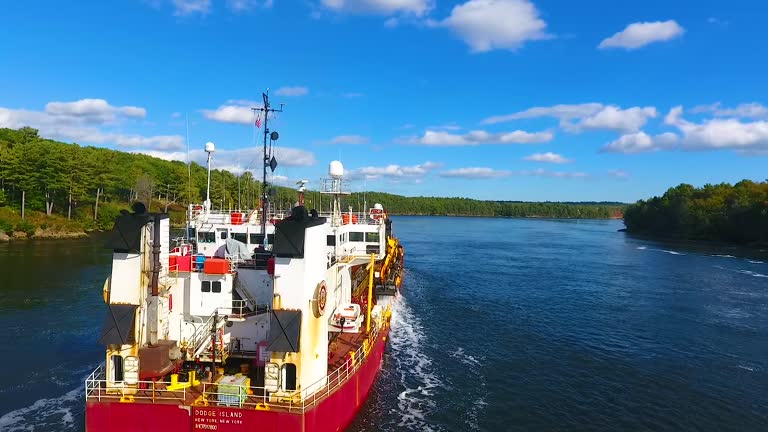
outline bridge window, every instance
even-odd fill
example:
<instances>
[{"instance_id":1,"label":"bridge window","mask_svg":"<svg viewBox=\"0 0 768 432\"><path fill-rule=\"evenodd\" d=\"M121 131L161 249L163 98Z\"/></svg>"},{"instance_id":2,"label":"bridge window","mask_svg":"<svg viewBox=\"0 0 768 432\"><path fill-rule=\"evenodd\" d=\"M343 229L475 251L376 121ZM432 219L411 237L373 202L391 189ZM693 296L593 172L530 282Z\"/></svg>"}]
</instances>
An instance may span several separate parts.
<instances>
[{"instance_id":1,"label":"bridge window","mask_svg":"<svg viewBox=\"0 0 768 432\"><path fill-rule=\"evenodd\" d=\"M253 245L263 245L264 241L264 235L262 234L250 234L250 244ZM274 234L268 234L267 239L269 244L274 244Z\"/></svg>"},{"instance_id":2,"label":"bridge window","mask_svg":"<svg viewBox=\"0 0 768 432\"><path fill-rule=\"evenodd\" d=\"M214 281L213 283L212 281L212 286L211 291L214 293L220 293L222 289L222 286L220 281Z\"/></svg>"},{"instance_id":3,"label":"bridge window","mask_svg":"<svg viewBox=\"0 0 768 432\"><path fill-rule=\"evenodd\" d=\"M202 281L201 284L201 291L204 292L211 292L211 282L209 281Z\"/></svg>"},{"instance_id":4,"label":"bridge window","mask_svg":"<svg viewBox=\"0 0 768 432\"><path fill-rule=\"evenodd\" d=\"M247 234L243 233L232 233L232 238L243 243L247 243Z\"/></svg>"},{"instance_id":5,"label":"bridge window","mask_svg":"<svg viewBox=\"0 0 768 432\"><path fill-rule=\"evenodd\" d=\"M335 246L336 244L336 236L334 235L327 235L327 246Z\"/></svg>"},{"instance_id":6,"label":"bridge window","mask_svg":"<svg viewBox=\"0 0 768 432\"><path fill-rule=\"evenodd\" d=\"M213 232L198 232L198 242L201 243L214 243L215 241L215 233Z\"/></svg>"},{"instance_id":7,"label":"bridge window","mask_svg":"<svg viewBox=\"0 0 768 432\"><path fill-rule=\"evenodd\" d=\"M349 235L349 240L352 242L360 242L364 241L364 233L362 232L350 232Z\"/></svg>"},{"instance_id":8,"label":"bridge window","mask_svg":"<svg viewBox=\"0 0 768 432\"><path fill-rule=\"evenodd\" d=\"M368 232L366 233L365 234L366 238L366 242L371 243L378 243L379 241L379 233L377 232Z\"/></svg>"},{"instance_id":9,"label":"bridge window","mask_svg":"<svg viewBox=\"0 0 768 432\"><path fill-rule=\"evenodd\" d=\"M220 230L220 237L222 240L226 240L228 236L228 232L226 230L222 230L221 232Z\"/></svg>"}]
</instances>

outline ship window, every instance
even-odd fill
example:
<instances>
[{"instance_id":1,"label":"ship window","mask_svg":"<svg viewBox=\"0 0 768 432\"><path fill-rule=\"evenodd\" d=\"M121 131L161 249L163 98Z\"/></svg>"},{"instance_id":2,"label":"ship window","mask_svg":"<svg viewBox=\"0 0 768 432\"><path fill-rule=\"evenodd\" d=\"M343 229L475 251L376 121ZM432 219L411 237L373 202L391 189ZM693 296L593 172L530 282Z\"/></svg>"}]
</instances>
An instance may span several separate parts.
<instances>
[{"instance_id":1,"label":"ship window","mask_svg":"<svg viewBox=\"0 0 768 432\"><path fill-rule=\"evenodd\" d=\"M198 235L198 242L203 243L214 243L215 241L215 233L213 232L199 232Z\"/></svg>"},{"instance_id":2,"label":"ship window","mask_svg":"<svg viewBox=\"0 0 768 432\"><path fill-rule=\"evenodd\" d=\"M122 382L124 378L123 367L123 357L119 355L111 355L112 371L112 382Z\"/></svg>"},{"instance_id":3,"label":"ship window","mask_svg":"<svg viewBox=\"0 0 768 432\"><path fill-rule=\"evenodd\" d=\"M377 232L368 232L365 234L366 238L366 242L373 243L378 243L379 241L379 233Z\"/></svg>"},{"instance_id":4,"label":"ship window","mask_svg":"<svg viewBox=\"0 0 768 432\"><path fill-rule=\"evenodd\" d=\"M245 243L247 242L247 234L243 233L232 233L232 238L235 240Z\"/></svg>"},{"instance_id":5,"label":"ship window","mask_svg":"<svg viewBox=\"0 0 768 432\"><path fill-rule=\"evenodd\" d=\"M291 391L296 390L297 386L296 383L296 379L297 369L295 364L291 363L285 363L282 367L282 375L283 391Z\"/></svg>"},{"instance_id":6,"label":"ship window","mask_svg":"<svg viewBox=\"0 0 768 432\"><path fill-rule=\"evenodd\" d=\"M349 235L349 240L352 242L360 242L364 241L364 233L362 232L350 232Z\"/></svg>"},{"instance_id":7,"label":"ship window","mask_svg":"<svg viewBox=\"0 0 768 432\"><path fill-rule=\"evenodd\" d=\"M213 283L212 281L212 286L211 291L214 293L220 293L222 288L221 282L219 281L214 281Z\"/></svg>"},{"instance_id":8,"label":"ship window","mask_svg":"<svg viewBox=\"0 0 768 432\"><path fill-rule=\"evenodd\" d=\"M196 229L192 227L188 227L188 231L187 232L188 238L193 239L196 237Z\"/></svg>"},{"instance_id":9,"label":"ship window","mask_svg":"<svg viewBox=\"0 0 768 432\"><path fill-rule=\"evenodd\" d=\"M253 245L263 245L264 241L264 235L262 234L250 234L250 244ZM274 244L274 234L268 234L268 238L267 239L269 244Z\"/></svg>"},{"instance_id":10,"label":"ship window","mask_svg":"<svg viewBox=\"0 0 768 432\"><path fill-rule=\"evenodd\" d=\"M204 292L211 292L211 282L209 281L202 281L201 284L201 291Z\"/></svg>"},{"instance_id":11,"label":"ship window","mask_svg":"<svg viewBox=\"0 0 768 432\"><path fill-rule=\"evenodd\" d=\"M220 231L220 238L223 240L227 239L228 235L227 231Z\"/></svg>"},{"instance_id":12,"label":"ship window","mask_svg":"<svg viewBox=\"0 0 768 432\"><path fill-rule=\"evenodd\" d=\"M336 238L335 235L327 235L327 246L335 246L336 242Z\"/></svg>"},{"instance_id":13,"label":"ship window","mask_svg":"<svg viewBox=\"0 0 768 432\"><path fill-rule=\"evenodd\" d=\"M378 254L379 252L379 246L377 245L367 245L366 248L366 254Z\"/></svg>"}]
</instances>

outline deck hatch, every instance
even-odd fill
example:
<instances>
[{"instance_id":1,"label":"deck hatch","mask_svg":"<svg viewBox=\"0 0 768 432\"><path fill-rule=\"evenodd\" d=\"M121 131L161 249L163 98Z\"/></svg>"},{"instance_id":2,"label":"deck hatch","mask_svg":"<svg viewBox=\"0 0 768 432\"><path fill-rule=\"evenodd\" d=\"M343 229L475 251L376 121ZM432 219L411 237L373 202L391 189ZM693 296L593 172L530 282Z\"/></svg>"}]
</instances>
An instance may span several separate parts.
<instances>
[{"instance_id":1,"label":"deck hatch","mask_svg":"<svg viewBox=\"0 0 768 432\"><path fill-rule=\"evenodd\" d=\"M300 348L299 344L300 340L302 314L300 310L273 310L270 321L267 350L271 352L299 352Z\"/></svg>"},{"instance_id":2,"label":"deck hatch","mask_svg":"<svg viewBox=\"0 0 768 432\"><path fill-rule=\"evenodd\" d=\"M138 306L134 305L113 304L108 307L99 343L107 345L112 344L124 345L132 338L132 334L136 310Z\"/></svg>"}]
</instances>

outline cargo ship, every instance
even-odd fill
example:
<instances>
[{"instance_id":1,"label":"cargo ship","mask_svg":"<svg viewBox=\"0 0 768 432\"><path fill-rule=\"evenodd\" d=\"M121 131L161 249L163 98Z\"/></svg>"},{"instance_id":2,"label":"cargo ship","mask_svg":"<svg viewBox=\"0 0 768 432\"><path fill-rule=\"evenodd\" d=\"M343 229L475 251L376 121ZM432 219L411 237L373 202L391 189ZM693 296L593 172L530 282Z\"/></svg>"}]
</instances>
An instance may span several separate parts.
<instances>
[{"instance_id":1,"label":"cargo ship","mask_svg":"<svg viewBox=\"0 0 768 432\"><path fill-rule=\"evenodd\" d=\"M86 432L162 431L167 432L212 431L343 431L353 420L369 394L382 365L392 315L402 282L404 250L392 230L392 222L381 203L356 211L342 208L347 192L343 165L338 160L329 163L328 177L318 186L328 208L308 209L302 198L307 181L299 182L298 201L289 212L274 211L267 186L267 168L274 170L276 162L266 148L278 135L267 128L269 115L274 112L265 93L263 106L256 109L264 120L263 194L259 208L247 211L226 211L212 208L209 192L202 205L190 205L185 234L180 242L172 243L168 214L148 212L141 203L118 216L106 246L113 251L112 271L102 290L107 312L99 342L105 346L105 361L85 379ZM210 143L206 145L210 180L210 164L216 148Z\"/></svg>"}]
</instances>

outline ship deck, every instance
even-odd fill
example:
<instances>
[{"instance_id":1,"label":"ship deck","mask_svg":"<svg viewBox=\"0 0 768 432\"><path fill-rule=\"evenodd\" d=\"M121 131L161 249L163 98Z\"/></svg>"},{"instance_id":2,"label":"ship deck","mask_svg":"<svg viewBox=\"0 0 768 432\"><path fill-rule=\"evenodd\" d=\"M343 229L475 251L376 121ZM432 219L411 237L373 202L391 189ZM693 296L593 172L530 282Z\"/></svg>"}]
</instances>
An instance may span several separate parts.
<instances>
[{"instance_id":1,"label":"ship deck","mask_svg":"<svg viewBox=\"0 0 768 432\"><path fill-rule=\"evenodd\" d=\"M364 329L358 333L332 333L329 348L327 382L310 386L312 392L307 392L300 389L292 393L269 394L263 386L241 386L239 394L232 395L230 385L227 393L220 392L218 381L225 375L217 374L207 380L203 377L197 377L201 384L183 387L175 388L165 381L140 381L138 389L108 388L103 364L86 381L86 402L113 402L167 404L193 406L228 406L238 408L256 408L268 406L270 410L293 412L299 412L318 403L330 395L354 374L371 348L365 341L372 340L371 345L385 340L377 337L382 330L373 327L370 339ZM263 368L255 368L246 373L252 383L263 383ZM252 362L250 358L229 357L227 364L240 364Z\"/></svg>"}]
</instances>

